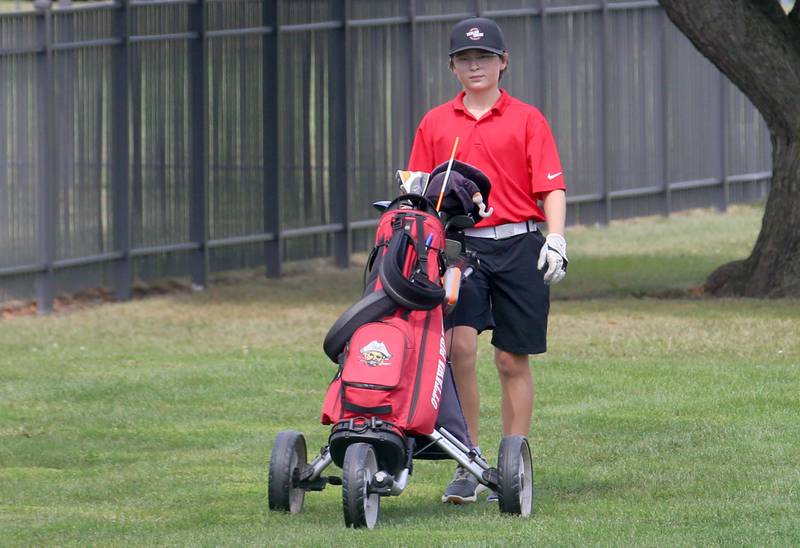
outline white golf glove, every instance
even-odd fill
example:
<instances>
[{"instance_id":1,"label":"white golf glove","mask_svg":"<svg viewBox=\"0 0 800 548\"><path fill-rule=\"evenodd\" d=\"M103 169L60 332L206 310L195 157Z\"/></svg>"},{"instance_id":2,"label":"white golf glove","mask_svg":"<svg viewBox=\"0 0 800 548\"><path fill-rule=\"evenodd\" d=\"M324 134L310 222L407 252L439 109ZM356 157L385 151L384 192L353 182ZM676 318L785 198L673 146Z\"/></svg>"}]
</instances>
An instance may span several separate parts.
<instances>
[{"instance_id":1,"label":"white golf glove","mask_svg":"<svg viewBox=\"0 0 800 548\"><path fill-rule=\"evenodd\" d=\"M566 252L566 240L561 234L552 233L547 235L546 240L541 249L537 265L537 270L543 270L547 265L547 268L543 275L545 284L555 284L561 281L565 276L568 263Z\"/></svg>"}]
</instances>

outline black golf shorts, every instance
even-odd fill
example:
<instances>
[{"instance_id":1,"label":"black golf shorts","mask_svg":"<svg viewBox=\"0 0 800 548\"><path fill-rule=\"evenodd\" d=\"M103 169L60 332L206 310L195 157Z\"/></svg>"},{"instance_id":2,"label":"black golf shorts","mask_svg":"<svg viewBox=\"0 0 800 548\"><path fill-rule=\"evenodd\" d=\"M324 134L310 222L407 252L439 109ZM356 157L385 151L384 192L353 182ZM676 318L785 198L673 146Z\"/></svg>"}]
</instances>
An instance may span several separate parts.
<instances>
[{"instance_id":1,"label":"black golf shorts","mask_svg":"<svg viewBox=\"0 0 800 548\"><path fill-rule=\"evenodd\" d=\"M471 326L479 332L489 329L493 330L491 344L499 349L516 354L537 354L546 352L546 339L549 308L549 287L543 282L543 273L536 268L539 252L545 240L542 234L536 231L501 240L482 238L466 237L466 248L477 252L480 265L461 287L458 303L453 311L443 320L447 329L456 326Z\"/></svg>"}]
</instances>

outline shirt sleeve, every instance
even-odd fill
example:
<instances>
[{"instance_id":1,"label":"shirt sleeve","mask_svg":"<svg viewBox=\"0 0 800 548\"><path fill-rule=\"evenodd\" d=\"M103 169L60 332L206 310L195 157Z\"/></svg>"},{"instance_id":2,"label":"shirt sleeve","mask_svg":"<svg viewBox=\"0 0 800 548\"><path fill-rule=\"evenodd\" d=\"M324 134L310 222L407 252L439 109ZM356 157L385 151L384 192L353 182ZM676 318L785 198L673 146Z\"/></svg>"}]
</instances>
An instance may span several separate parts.
<instances>
[{"instance_id":1,"label":"shirt sleeve","mask_svg":"<svg viewBox=\"0 0 800 548\"><path fill-rule=\"evenodd\" d=\"M531 192L534 199L539 200L552 190L566 190L562 167L555 141L548 123L543 118L533 124L532 131L527 144L527 153L529 169L531 176Z\"/></svg>"},{"instance_id":2,"label":"shirt sleeve","mask_svg":"<svg viewBox=\"0 0 800 548\"><path fill-rule=\"evenodd\" d=\"M426 118L423 118L416 132L407 168L410 171L420 171L429 173L435 168L433 154L433 149L432 144L427 137L425 132L426 122Z\"/></svg>"}]
</instances>

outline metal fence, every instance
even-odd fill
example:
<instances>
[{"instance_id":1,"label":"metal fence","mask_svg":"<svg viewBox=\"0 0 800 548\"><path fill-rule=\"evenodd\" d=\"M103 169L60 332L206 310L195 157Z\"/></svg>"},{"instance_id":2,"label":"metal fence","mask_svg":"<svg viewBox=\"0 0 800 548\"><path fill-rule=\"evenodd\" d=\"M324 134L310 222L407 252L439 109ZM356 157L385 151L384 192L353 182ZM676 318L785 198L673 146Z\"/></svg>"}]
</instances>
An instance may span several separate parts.
<instances>
[{"instance_id":1,"label":"metal fence","mask_svg":"<svg viewBox=\"0 0 800 548\"><path fill-rule=\"evenodd\" d=\"M50 310L54 295L95 286L113 286L118 298L129 297L133 280L190 274L195 284L206 286L209 271L263 265L276 276L284 259L333 255L339 265L347 264L352 249L368 246L375 217L369 203L394 195L393 172L405 165L416 125L427 109L454 96L459 86L447 69L446 46L452 22L477 13L497 19L504 29L512 60L502 85L514 95L539 107L551 122L564 164L570 223L605 223L613 219L762 199L768 190L771 165L769 135L755 108L674 28L655 1L565 0L137 0L52 6L41 0L37 12L0 15L0 299L36 297L41 311Z\"/></svg>"}]
</instances>

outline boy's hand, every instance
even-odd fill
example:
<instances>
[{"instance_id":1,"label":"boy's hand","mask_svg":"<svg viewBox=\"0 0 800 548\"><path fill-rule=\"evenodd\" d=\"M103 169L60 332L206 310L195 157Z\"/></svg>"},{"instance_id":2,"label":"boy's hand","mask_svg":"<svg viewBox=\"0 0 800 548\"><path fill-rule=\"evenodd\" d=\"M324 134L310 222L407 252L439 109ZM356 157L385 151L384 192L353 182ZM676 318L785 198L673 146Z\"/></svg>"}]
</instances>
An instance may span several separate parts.
<instances>
[{"instance_id":1,"label":"boy's hand","mask_svg":"<svg viewBox=\"0 0 800 548\"><path fill-rule=\"evenodd\" d=\"M537 265L537 270L542 270L547 264L547 269L544 273L543 277L546 284L555 284L561 281L565 276L568 263L566 252L566 240L562 235L555 233L547 234L546 240L541 249Z\"/></svg>"}]
</instances>

